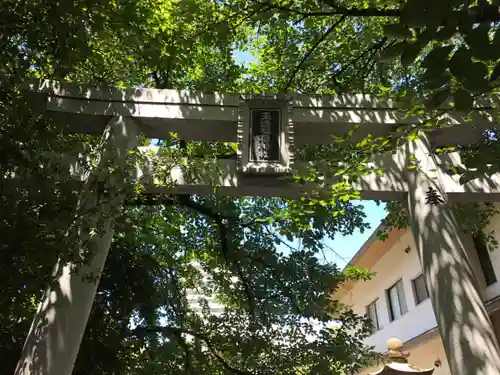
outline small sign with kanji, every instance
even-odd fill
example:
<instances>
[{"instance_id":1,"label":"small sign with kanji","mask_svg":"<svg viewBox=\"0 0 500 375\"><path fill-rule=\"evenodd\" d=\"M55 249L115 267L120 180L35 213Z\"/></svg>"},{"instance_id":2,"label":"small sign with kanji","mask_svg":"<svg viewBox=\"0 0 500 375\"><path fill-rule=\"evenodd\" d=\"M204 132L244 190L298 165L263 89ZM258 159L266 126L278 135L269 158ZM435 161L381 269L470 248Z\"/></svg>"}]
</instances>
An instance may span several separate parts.
<instances>
[{"instance_id":1,"label":"small sign with kanji","mask_svg":"<svg viewBox=\"0 0 500 375\"><path fill-rule=\"evenodd\" d=\"M429 186L429 187L426 193L426 204L436 205L445 203L445 202L442 198L437 190L432 187Z\"/></svg>"}]
</instances>

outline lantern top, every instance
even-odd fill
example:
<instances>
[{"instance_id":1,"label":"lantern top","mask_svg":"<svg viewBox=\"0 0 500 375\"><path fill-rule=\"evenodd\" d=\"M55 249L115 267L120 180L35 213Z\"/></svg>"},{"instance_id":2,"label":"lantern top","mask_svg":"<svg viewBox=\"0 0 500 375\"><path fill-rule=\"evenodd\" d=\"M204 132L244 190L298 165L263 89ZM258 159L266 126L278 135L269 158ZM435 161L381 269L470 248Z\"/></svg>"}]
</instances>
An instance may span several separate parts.
<instances>
[{"instance_id":1,"label":"lantern top","mask_svg":"<svg viewBox=\"0 0 500 375\"><path fill-rule=\"evenodd\" d=\"M394 338L390 338L387 342L387 346L388 350L386 354L388 361L382 369L370 374L373 375L396 375L413 374L432 375L434 371L434 368L426 369L421 369L408 363L407 359L411 353L403 351L403 345L400 339Z\"/></svg>"},{"instance_id":2,"label":"lantern top","mask_svg":"<svg viewBox=\"0 0 500 375\"><path fill-rule=\"evenodd\" d=\"M403 345L402 341L396 338L390 338L387 342L387 346L388 350L386 356L394 361L401 362L406 362L406 358L410 356L409 352L404 352L403 349Z\"/></svg>"}]
</instances>

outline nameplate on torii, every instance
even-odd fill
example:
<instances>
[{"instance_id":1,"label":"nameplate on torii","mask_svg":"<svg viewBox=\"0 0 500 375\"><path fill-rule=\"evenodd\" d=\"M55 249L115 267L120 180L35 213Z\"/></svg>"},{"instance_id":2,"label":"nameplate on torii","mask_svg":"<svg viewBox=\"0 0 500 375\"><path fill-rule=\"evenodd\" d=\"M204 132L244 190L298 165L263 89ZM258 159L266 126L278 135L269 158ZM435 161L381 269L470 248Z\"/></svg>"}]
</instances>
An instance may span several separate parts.
<instances>
[{"instance_id":1,"label":"nameplate on torii","mask_svg":"<svg viewBox=\"0 0 500 375\"><path fill-rule=\"evenodd\" d=\"M284 96L246 95L241 95L238 110L238 125L237 129L238 151L238 170L243 173L254 174L281 174L291 172L293 164L294 142L292 109L294 104L291 99Z\"/></svg>"},{"instance_id":2,"label":"nameplate on torii","mask_svg":"<svg viewBox=\"0 0 500 375\"><path fill-rule=\"evenodd\" d=\"M249 159L251 162L262 163L268 163L272 162L276 163L280 163L280 148L281 118L282 116L281 109L256 109L250 109L249 147L250 156Z\"/></svg>"}]
</instances>

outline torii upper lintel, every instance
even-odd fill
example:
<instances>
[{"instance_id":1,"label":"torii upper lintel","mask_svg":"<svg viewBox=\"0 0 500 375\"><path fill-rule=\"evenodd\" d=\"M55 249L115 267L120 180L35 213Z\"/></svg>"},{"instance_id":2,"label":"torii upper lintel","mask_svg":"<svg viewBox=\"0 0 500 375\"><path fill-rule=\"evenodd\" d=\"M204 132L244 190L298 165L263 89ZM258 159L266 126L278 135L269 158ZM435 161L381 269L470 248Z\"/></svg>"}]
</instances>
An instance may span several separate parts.
<instances>
[{"instance_id":1,"label":"torii upper lintel","mask_svg":"<svg viewBox=\"0 0 500 375\"><path fill-rule=\"evenodd\" d=\"M177 132L182 139L189 140L222 141L237 142L238 111L240 107L241 94L206 93L180 90L97 88L93 88L45 80L41 81L35 80L27 88L33 93L37 93L37 100L46 111L68 129L78 132L102 133L110 117L119 115L134 117L138 122L140 132L151 138L166 139L170 132ZM344 136L355 124L360 126L351 140L356 143L368 134L378 137L387 135L399 125L418 124L424 120L418 116L405 117L404 106L391 100L385 100L365 95L349 95L325 96L296 94L286 96L290 101L291 119L294 124L296 146L308 144L329 144L333 135ZM454 126L433 131L427 134L431 143L439 146L450 145L468 145L478 140L486 129L496 128L500 126L494 122L497 112L495 105L499 98L495 97L478 103L482 106L474 110L469 118L466 114L447 110L441 117Z\"/></svg>"}]
</instances>

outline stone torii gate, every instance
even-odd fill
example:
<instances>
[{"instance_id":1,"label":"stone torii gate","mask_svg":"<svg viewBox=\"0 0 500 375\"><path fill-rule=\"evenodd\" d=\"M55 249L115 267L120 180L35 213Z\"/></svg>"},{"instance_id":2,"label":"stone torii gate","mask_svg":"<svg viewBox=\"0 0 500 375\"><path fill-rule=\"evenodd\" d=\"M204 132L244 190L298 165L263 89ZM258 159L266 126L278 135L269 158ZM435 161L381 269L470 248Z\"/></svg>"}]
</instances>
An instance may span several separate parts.
<instances>
[{"instance_id":1,"label":"stone torii gate","mask_svg":"<svg viewBox=\"0 0 500 375\"><path fill-rule=\"evenodd\" d=\"M87 88L48 81L36 81L30 85L29 92L35 106L70 131L84 133L102 133L100 174L110 166L120 168L127 151L136 147L139 132L150 138L166 139L173 131L185 140L239 142L238 158L218 160L218 174L193 181L181 167L170 170L168 180L176 184L156 185L154 176L143 176L151 193L211 194L217 186L216 194L239 196L276 196L299 197L310 188L281 178L287 173L307 166L293 160L295 147L310 144L331 144L332 135L345 135L354 125L360 125L350 141L357 142L370 133L375 137L387 135L395 125L408 125L422 123L422 117L405 117L397 103L383 101L360 95L331 97L299 95L281 96L254 96L151 89L105 89ZM412 231L451 370L453 375L500 375L500 350L489 318L484 305L476 276L477 264L470 240L461 233L449 202L500 201L500 174L460 184L457 177L445 173L449 167L461 164L459 153L452 153L437 159L428 145L452 145L469 144L480 138L484 130L497 127L492 123L493 109L487 106L473 112L470 123L463 114L448 112L443 115L453 126L430 132L392 154L374 156L372 165L386 169L384 175L373 173L362 177L355 185L363 199L402 200L407 202ZM94 218L104 229L102 236L89 236L89 241L96 251L92 263L78 274L71 272L73 264L60 262L55 269L57 282L47 289L29 331L15 375L71 375L97 288L97 282L83 281L80 275L90 271L101 275L114 232L111 211L122 206L124 195L111 189L109 203L102 208L109 213ZM98 202L87 175L81 201L93 204ZM428 189L439 195L444 203L428 204ZM413 157L419 161L420 169L408 169Z\"/></svg>"}]
</instances>

